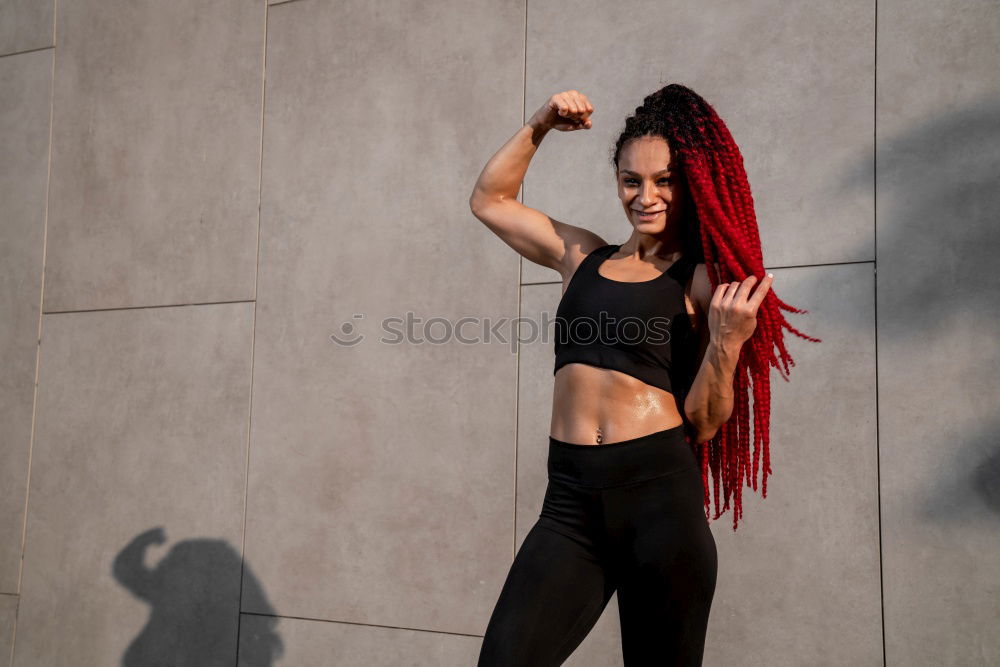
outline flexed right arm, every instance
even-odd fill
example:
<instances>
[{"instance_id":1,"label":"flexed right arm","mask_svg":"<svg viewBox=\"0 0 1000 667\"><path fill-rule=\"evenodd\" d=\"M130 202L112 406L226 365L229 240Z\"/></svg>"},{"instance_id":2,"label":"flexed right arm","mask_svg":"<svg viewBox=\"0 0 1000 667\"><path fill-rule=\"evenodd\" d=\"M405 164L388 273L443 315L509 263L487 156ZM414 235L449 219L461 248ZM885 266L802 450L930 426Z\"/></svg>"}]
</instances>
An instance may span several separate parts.
<instances>
[{"instance_id":1,"label":"flexed right arm","mask_svg":"<svg viewBox=\"0 0 1000 667\"><path fill-rule=\"evenodd\" d=\"M472 213L507 244L526 259L559 272L564 278L572 272L586 254L606 242L589 230L552 219L542 212L524 205L516 199L530 162L542 140L549 130L570 131L590 128L592 124L589 118L594 108L582 93L571 90L553 95L486 164L477 181L469 201Z\"/></svg>"}]
</instances>

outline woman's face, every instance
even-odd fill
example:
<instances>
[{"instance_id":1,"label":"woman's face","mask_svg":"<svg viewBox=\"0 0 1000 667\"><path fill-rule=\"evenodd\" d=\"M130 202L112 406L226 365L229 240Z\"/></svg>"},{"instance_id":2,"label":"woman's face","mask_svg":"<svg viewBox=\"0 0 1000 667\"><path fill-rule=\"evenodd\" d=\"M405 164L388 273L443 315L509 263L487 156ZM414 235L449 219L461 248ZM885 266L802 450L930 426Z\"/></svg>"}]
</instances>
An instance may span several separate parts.
<instances>
[{"instance_id":1,"label":"woman's face","mask_svg":"<svg viewBox=\"0 0 1000 667\"><path fill-rule=\"evenodd\" d=\"M660 136L644 136L629 141L622 147L619 157L617 177L618 194L630 222L637 231L651 235L658 235L669 229L679 230L680 222L684 215L687 202L687 192L679 165L674 161L667 141ZM645 216L642 212L651 212L652 216Z\"/></svg>"}]
</instances>

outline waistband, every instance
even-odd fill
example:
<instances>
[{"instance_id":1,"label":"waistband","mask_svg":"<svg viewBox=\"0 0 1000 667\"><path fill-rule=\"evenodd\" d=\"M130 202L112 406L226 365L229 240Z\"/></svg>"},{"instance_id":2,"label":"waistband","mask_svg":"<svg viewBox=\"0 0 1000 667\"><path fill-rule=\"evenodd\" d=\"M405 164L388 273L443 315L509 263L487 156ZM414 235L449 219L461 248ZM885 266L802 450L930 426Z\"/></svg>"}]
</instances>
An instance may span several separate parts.
<instances>
[{"instance_id":1,"label":"waistband","mask_svg":"<svg viewBox=\"0 0 1000 667\"><path fill-rule=\"evenodd\" d=\"M684 434L684 424L627 440L597 445L587 445L565 442L549 437L549 448L547 464L549 478L558 481L595 488L615 486L643 481L682 470L698 467L697 459Z\"/></svg>"}]
</instances>

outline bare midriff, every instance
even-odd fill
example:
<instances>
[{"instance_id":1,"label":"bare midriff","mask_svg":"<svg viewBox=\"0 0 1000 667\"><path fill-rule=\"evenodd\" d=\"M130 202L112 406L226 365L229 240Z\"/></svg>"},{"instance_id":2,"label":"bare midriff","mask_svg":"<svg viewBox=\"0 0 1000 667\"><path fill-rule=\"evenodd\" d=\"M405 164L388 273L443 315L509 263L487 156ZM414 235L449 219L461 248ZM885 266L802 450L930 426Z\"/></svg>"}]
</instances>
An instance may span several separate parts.
<instances>
[{"instance_id":1,"label":"bare midriff","mask_svg":"<svg viewBox=\"0 0 1000 667\"><path fill-rule=\"evenodd\" d=\"M683 420L677 401L671 392L647 384L638 379L619 371L577 363L568 363L557 371L554 378L553 404L550 434L553 439L576 444L587 445L610 444L639 437L681 425Z\"/></svg>"}]
</instances>

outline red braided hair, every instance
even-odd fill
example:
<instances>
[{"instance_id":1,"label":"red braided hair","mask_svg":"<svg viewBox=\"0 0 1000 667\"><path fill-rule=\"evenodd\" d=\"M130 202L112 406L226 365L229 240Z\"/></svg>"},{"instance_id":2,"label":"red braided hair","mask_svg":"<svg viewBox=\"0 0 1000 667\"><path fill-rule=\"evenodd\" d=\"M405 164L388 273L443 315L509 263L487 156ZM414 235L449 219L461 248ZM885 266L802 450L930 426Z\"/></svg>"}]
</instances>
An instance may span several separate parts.
<instances>
[{"instance_id":1,"label":"red braided hair","mask_svg":"<svg viewBox=\"0 0 1000 667\"><path fill-rule=\"evenodd\" d=\"M627 122L615 146L613 161L616 171L622 146L628 141L643 136L662 136L679 159L692 205L684 225L684 254L706 264L713 294L718 285L757 275L759 285L765 274L753 199L739 150L724 122L703 98L682 84L671 84L646 97ZM780 312L808 313L783 302L771 288L759 307L755 331L741 349L733 381L734 406L732 415L711 440L699 445L688 439L701 464L706 517L715 521L734 503L733 528L736 532L742 513L742 482L756 491L758 472L763 465L761 496L766 498L768 474L772 473L769 454L770 366L777 367L786 383L789 366L795 365L783 342L782 328L811 342L822 342L791 327ZM752 383L754 430L752 465L750 460L749 395ZM713 475L712 487L716 513L710 516L709 468ZM720 481L724 504L720 507Z\"/></svg>"}]
</instances>

